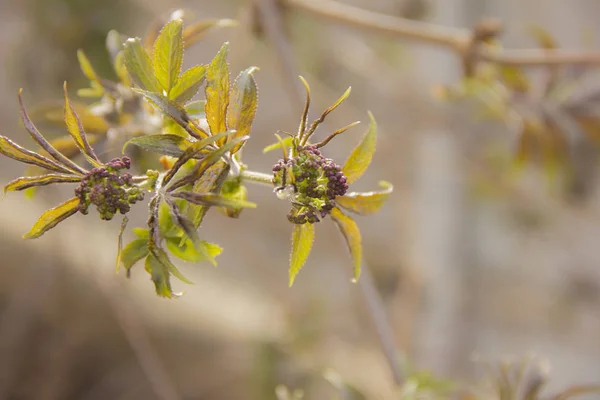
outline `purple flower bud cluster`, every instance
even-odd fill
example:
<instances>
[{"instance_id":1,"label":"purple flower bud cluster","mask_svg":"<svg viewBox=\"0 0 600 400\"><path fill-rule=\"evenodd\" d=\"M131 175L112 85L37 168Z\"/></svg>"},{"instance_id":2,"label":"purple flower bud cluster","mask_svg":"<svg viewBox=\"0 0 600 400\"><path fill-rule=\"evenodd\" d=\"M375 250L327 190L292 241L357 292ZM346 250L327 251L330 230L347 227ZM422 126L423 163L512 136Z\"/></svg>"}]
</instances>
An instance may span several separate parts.
<instances>
[{"instance_id":1,"label":"purple flower bud cluster","mask_svg":"<svg viewBox=\"0 0 600 400\"><path fill-rule=\"evenodd\" d=\"M314 223L318 222L329 214L335 205L335 197L344 195L349 187L340 166L332 160L323 156L319 150L314 146L297 147L298 153L296 157L286 160L280 160L273 166L273 181L276 186L276 190L283 190L288 187L292 186L294 191L291 197L292 207L287 216L289 221L295 224Z\"/></svg>"},{"instance_id":2,"label":"purple flower bud cluster","mask_svg":"<svg viewBox=\"0 0 600 400\"><path fill-rule=\"evenodd\" d=\"M131 205L144 199L144 191L134 184L131 174L127 173L120 173L120 170L129 169L132 161L127 157L115 158L101 167L97 167L88 172L75 190L75 195L79 198L80 202L79 211L83 214L87 214L90 205L95 205L100 215L101 219L108 220L112 219L117 212L124 214L130 211Z\"/></svg>"}]
</instances>

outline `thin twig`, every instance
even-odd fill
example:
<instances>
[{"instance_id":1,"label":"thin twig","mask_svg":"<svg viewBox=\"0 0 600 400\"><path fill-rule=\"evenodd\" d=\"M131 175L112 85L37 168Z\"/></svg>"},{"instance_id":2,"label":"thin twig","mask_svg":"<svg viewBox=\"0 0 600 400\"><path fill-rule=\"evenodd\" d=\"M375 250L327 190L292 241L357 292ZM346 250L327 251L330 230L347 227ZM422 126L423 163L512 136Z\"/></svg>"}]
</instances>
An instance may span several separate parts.
<instances>
[{"instance_id":1,"label":"thin twig","mask_svg":"<svg viewBox=\"0 0 600 400\"><path fill-rule=\"evenodd\" d=\"M429 23L391 16L363 9L333 0L281 0L283 5L289 8L304 11L329 20L381 33L434 45L438 45L449 48L464 56L473 36L471 29L446 27ZM482 44L472 56L479 60L487 61L505 65L536 66L544 66L561 64L600 65L600 52L567 50L525 49L501 49Z\"/></svg>"},{"instance_id":2,"label":"thin twig","mask_svg":"<svg viewBox=\"0 0 600 400\"><path fill-rule=\"evenodd\" d=\"M405 374L400 362L404 357L397 347L395 342L393 330L386 315L382 300L375 286L371 272L367 265L363 261L363 266L360 279L358 281L361 290L378 335L382 350L387 360L395 382L399 386L404 382Z\"/></svg>"}]
</instances>

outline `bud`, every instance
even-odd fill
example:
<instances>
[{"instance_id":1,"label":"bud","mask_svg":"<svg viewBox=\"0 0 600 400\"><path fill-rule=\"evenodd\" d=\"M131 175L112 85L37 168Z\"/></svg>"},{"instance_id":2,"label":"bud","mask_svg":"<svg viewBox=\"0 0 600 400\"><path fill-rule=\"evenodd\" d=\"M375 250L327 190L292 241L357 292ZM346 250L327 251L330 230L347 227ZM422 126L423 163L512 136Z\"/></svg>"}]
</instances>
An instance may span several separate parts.
<instances>
[{"instance_id":1,"label":"bud","mask_svg":"<svg viewBox=\"0 0 600 400\"><path fill-rule=\"evenodd\" d=\"M130 207L138 201L143 200L144 196L143 190L134 184L131 174L119 172L124 169L129 169L131 161L127 156L122 158L115 158L101 167L97 167L88 172L75 190L75 195L80 199L80 206L79 211L83 214L87 214L90 205L95 205L102 220L111 220L117 212L124 214L130 211Z\"/></svg>"},{"instance_id":2,"label":"bud","mask_svg":"<svg viewBox=\"0 0 600 400\"><path fill-rule=\"evenodd\" d=\"M329 214L335 205L335 197L344 195L349 187L340 166L330 159L323 156L316 146L297 147L298 156L285 160L280 160L273 166L273 181L276 186L275 190L280 198L287 198L292 202L292 207L287 216L289 221L295 224L314 223L318 222Z\"/></svg>"}]
</instances>

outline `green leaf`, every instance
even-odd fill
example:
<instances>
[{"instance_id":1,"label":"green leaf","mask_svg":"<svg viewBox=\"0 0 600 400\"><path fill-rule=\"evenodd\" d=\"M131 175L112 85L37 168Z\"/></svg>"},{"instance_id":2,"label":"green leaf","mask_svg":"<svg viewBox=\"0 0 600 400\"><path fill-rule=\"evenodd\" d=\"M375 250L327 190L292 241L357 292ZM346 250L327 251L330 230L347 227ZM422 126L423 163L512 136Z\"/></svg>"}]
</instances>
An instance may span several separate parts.
<instances>
[{"instance_id":1,"label":"green leaf","mask_svg":"<svg viewBox=\"0 0 600 400\"><path fill-rule=\"evenodd\" d=\"M54 208L48 210L42 214L42 215L30 230L30 231L23 236L24 239L30 239L37 238L43 235L44 233L53 228L61 222L73 215L79 210L79 199L75 197Z\"/></svg>"},{"instance_id":2,"label":"green leaf","mask_svg":"<svg viewBox=\"0 0 600 400\"><path fill-rule=\"evenodd\" d=\"M213 193L198 193L186 191L181 191L177 192L173 192L171 196L183 199L194 204L208 206L215 206L228 208L235 211L241 208L256 208L257 204L242 199L227 197Z\"/></svg>"},{"instance_id":3,"label":"green leaf","mask_svg":"<svg viewBox=\"0 0 600 400\"><path fill-rule=\"evenodd\" d=\"M156 247L152 249L151 253L158 259L160 263L166 266L168 272L183 282L189 284L194 284L193 282L183 276L179 270L176 267L170 260L167 254L164 250Z\"/></svg>"},{"instance_id":4,"label":"green leaf","mask_svg":"<svg viewBox=\"0 0 600 400\"><path fill-rule=\"evenodd\" d=\"M133 89L133 91L142 95L155 107L179 123L183 125L187 124L188 119L187 115L185 111L182 107L170 100L162 94L138 89Z\"/></svg>"},{"instance_id":5,"label":"green leaf","mask_svg":"<svg viewBox=\"0 0 600 400\"><path fill-rule=\"evenodd\" d=\"M230 168L228 164L224 161L220 160L211 166L194 182L192 191L195 193L204 193L211 192L218 193L221 189L229 174ZM186 214L192 221L196 227L200 226L207 212L210 207L197 205L191 203L187 203L186 210Z\"/></svg>"},{"instance_id":6,"label":"green leaf","mask_svg":"<svg viewBox=\"0 0 600 400\"><path fill-rule=\"evenodd\" d=\"M191 220L187 218L187 216L181 212L178 203L174 200L167 197L166 201L170 209L170 215L173 222L175 222L185 235L186 236L182 236L181 243L185 242L186 239L191 240L195 250L204 258L216 266L216 262L205 250L202 244L195 226Z\"/></svg>"},{"instance_id":7,"label":"green leaf","mask_svg":"<svg viewBox=\"0 0 600 400\"><path fill-rule=\"evenodd\" d=\"M168 266L163 264L154 254L150 253L146 258L145 264L145 268L148 273L150 273L152 281L154 282L157 295L164 297L170 298L174 297L170 282L170 276Z\"/></svg>"},{"instance_id":8,"label":"green leaf","mask_svg":"<svg viewBox=\"0 0 600 400\"><path fill-rule=\"evenodd\" d=\"M181 69L183 54L183 40L182 36L183 28L183 22L178 18L167 23L162 29L154 44L152 63L154 74L168 95L172 88L176 85Z\"/></svg>"},{"instance_id":9,"label":"green leaf","mask_svg":"<svg viewBox=\"0 0 600 400\"><path fill-rule=\"evenodd\" d=\"M149 229L143 228L138 228L140 227L136 228L133 228L132 231L138 238L148 239L149 237Z\"/></svg>"},{"instance_id":10,"label":"green leaf","mask_svg":"<svg viewBox=\"0 0 600 400\"><path fill-rule=\"evenodd\" d=\"M124 59L126 68L135 84L145 91L162 94L165 89L160 83L154 73L151 60L142 45L139 38L129 38L124 45Z\"/></svg>"},{"instance_id":11,"label":"green leaf","mask_svg":"<svg viewBox=\"0 0 600 400\"><path fill-rule=\"evenodd\" d=\"M206 100L205 111L208 124L213 135L222 132L227 131L226 118L227 109L229 101L229 72L227 63L228 43L225 43L208 67L206 80L205 95Z\"/></svg>"},{"instance_id":12,"label":"green leaf","mask_svg":"<svg viewBox=\"0 0 600 400\"><path fill-rule=\"evenodd\" d=\"M220 246L204 241L200 241L199 246L203 247L198 251L191 239L187 238L183 241L178 237L171 237L166 240L168 250L177 257L188 262L210 261L213 266L217 266L215 258L222 253L222 249ZM206 258L205 254L206 254L210 257Z\"/></svg>"},{"instance_id":13,"label":"green leaf","mask_svg":"<svg viewBox=\"0 0 600 400\"><path fill-rule=\"evenodd\" d=\"M99 78L92 66L90 62L83 51L80 48L77 52L77 56L80 66L81 70L86 77L91 81L100 82Z\"/></svg>"},{"instance_id":14,"label":"green leaf","mask_svg":"<svg viewBox=\"0 0 600 400\"><path fill-rule=\"evenodd\" d=\"M148 255L149 251L148 244L148 238L139 238L135 239L126 245L122 250L120 260L123 266L126 270L129 275L130 269L139 261Z\"/></svg>"},{"instance_id":15,"label":"green leaf","mask_svg":"<svg viewBox=\"0 0 600 400\"><path fill-rule=\"evenodd\" d=\"M186 149L190 147L193 143L181 136L172 134L157 134L153 135L146 135L135 137L126 142L122 150L123 154L128 145L132 144L146 150L165 155L174 157L178 157L182 155Z\"/></svg>"},{"instance_id":16,"label":"green leaf","mask_svg":"<svg viewBox=\"0 0 600 400\"><path fill-rule=\"evenodd\" d=\"M193 158L195 158L201 153L206 153L206 147L221 138L231 134L231 132L221 132L221 133L214 135L193 143L193 144L186 149L163 179L163 185L166 185L175 175L180 168L188 161ZM214 163L226 152L234 145L227 144L210 153L202 159L202 163Z\"/></svg>"},{"instance_id":17,"label":"green leaf","mask_svg":"<svg viewBox=\"0 0 600 400\"><path fill-rule=\"evenodd\" d=\"M81 121L70 104L67 91L66 81L63 86L65 99L65 108L64 117L66 126L69 133L81 152L92 166L100 166L101 164L94 151L87 140L86 134Z\"/></svg>"},{"instance_id":18,"label":"green leaf","mask_svg":"<svg viewBox=\"0 0 600 400\"><path fill-rule=\"evenodd\" d=\"M204 65L198 65L193 67L192 67L184 72L179 79L176 84L169 93L169 98L179 104L184 104L191 100L200 88L206 77L206 73L207 67Z\"/></svg>"},{"instance_id":19,"label":"green leaf","mask_svg":"<svg viewBox=\"0 0 600 400\"><path fill-rule=\"evenodd\" d=\"M377 127L376 122L372 114L369 111L370 124L368 129L358 146L352 151L343 168L343 172L347 179L348 185L354 182L359 178L360 178L369 166L375 151L376 143Z\"/></svg>"},{"instance_id":20,"label":"green leaf","mask_svg":"<svg viewBox=\"0 0 600 400\"><path fill-rule=\"evenodd\" d=\"M225 182L220 193L223 197L237 200L246 201L248 192L246 186L243 185L240 179L233 179ZM241 207L239 208L221 208L219 209L227 216L231 218L238 218L243 208Z\"/></svg>"},{"instance_id":21,"label":"green leaf","mask_svg":"<svg viewBox=\"0 0 600 400\"><path fill-rule=\"evenodd\" d=\"M252 74L258 69L255 67L251 67L242 71L236 79L232 87L227 112L227 128L238 131L235 137L247 136L250 132L257 108L258 98L257 86ZM232 149L232 154L238 151L241 146Z\"/></svg>"},{"instance_id":22,"label":"green leaf","mask_svg":"<svg viewBox=\"0 0 600 400\"><path fill-rule=\"evenodd\" d=\"M205 100L197 100L186 104L185 109L191 119L205 119Z\"/></svg>"},{"instance_id":23,"label":"green leaf","mask_svg":"<svg viewBox=\"0 0 600 400\"><path fill-rule=\"evenodd\" d=\"M313 224L305 223L307 224L294 225L294 228L292 236L292 248L290 258L289 281L290 288L293 284L296 276L305 263L311 251L314 239L315 229Z\"/></svg>"},{"instance_id":24,"label":"green leaf","mask_svg":"<svg viewBox=\"0 0 600 400\"><path fill-rule=\"evenodd\" d=\"M354 281L358 280L361 271L362 255L361 235L358 227L354 220L342 212L336 207L331 211L331 217L337 225L344 237L348 246L353 263L354 273Z\"/></svg>"},{"instance_id":25,"label":"green leaf","mask_svg":"<svg viewBox=\"0 0 600 400\"><path fill-rule=\"evenodd\" d=\"M229 19L217 19L215 20L208 20L202 21L186 26L183 32L184 45L187 49L187 47L201 39L209 30L213 28L228 27L233 27L238 25L237 21Z\"/></svg>"},{"instance_id":26,"label":"green leaf","mask_svg":"<svg viewBox=\"0 0 600 400\"><path fill-rule=\"evenodd\" d=\"M347 210L362 215L368 215L377 212L387 200L393 190L393 186L388 182L382 181L378 184L384 188L382 191L362 192L354 192L348 193L343 196L336 197L335 201L338 205Z\"/></svg>"},{"instance_id":27,"label":"green leaf","mask_svg":"<svg viewBox=\"0 0 600 400\"><path fill-rule=\"evenodd\" d=\"M52 174L45 174L47 175L23 177L18 178L8 183L4 188L4 192L11 191L19 191L37 186L43 186L56 183L73 183L81 181L81 177L72 175Z\"/></svg>"},{"instance_id":28,"label":"green leaf","mask_svg":"<svg viewBox=\"0 0 600 400\"><path fill-rule=\"evenodd\" d=\"M277 141L279 142L272 144L268 146L263 149L263 153L265 153L282 148L282 144L287 147L291 147L294 138L290 136L283 138L281 142Z\"/></svg>"},{"instance_id":29,"label":"green leaf","mask_svg":"<svg viewBox=\"0 0 600 400\"><path fill-rule=\"evenodd\" d=\"M71 174L73 171L45 157L24 148L18 145L9 139L3 136L0 136L0 153L8 157L27 164L39 166L40 167L49 170L62 173Z\"/></svg>"}]
</instances>

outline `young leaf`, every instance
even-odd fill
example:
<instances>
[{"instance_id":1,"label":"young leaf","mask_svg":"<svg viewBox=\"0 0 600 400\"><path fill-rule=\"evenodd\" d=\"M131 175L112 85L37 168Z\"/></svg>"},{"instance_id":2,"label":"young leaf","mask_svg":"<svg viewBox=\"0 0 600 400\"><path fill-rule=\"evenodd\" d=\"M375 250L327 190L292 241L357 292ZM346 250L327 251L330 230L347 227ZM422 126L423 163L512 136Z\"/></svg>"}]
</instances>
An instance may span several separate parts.
<instances>
[{"instance_id":1,"label":"young leaf","mask_svg":"<svg viewBox=\"0 0 600 400\"><path fill-rule=\"evenodd\" d=\"M307 223L303 224L294 225L294 228L292 236L292 248L290 258L289 281L290 288L293 284L296 276L305 263L311 251L314 239L314 224Z\"/></svg>"},{"instance_id":2,"label":"young leaf","mask_svg":"<svg viewBox=\"0 0 600 400\"><path fill-rule=\"evenodd\" d=\"M229 105L227 109L227 128L237 131L236 137L247 136L250 132L258 104L258 90L252 74L259 68L251 67L240 73L233 84L229 100ZM232 154L236 153L241 147L241 145L231 150Z\"/></svg>"},{"instance_id":3,"label":"young leaf","mask_svg":"<svg viewBox=\"0 0 600 400\"><path fill-rule=\"evenodd\" d=\"M196 193L187 191L171 192L172 197L180 198L195 204L207 206L215 206L228 208L235 211L241 208L256 208L257 204L237 198L226 197L213 193Z\"/></svg>"},{"instance_id":4,"label":"young leaf","mask_svg":"<svg viewBox=\"0 0 600 400\"><path fill-rule=\"evenodd\" d=\"M51 144L43 136L37 129L29 117L23 103L22 96L22 88L18 93L18 99L20 110L21 118L25 128L32 138L48 155L61 164L61 168L84 174L86 171L69 159Z\"/></svg>"},{"instance_id":5,"label":"young leaf","mask_svg":"<svg viewBox=\"0 0 600 400\"><path fill-rule=\"evenodd\" d=\"M339 99L331 106L324 111L319 118L314 121L311 126L307 133L303 138L302 143L307 143L308 140L315 131L318 126L324 121L328 114L335 110L343 101L347 99L351 91L351 87L349 87Z\"/></svg>"},{"instance_id":6,"label":"young leaf","mask_svg":"<svg viewBox=\"0 0 600 400\"><path fill-rule=\"evenodd\" d=\"M173 101L179 104L186 104L198 91L205 79L207 66L203 65L197 65L185 71L171 90L168 97Z\"/></svg>"},{"instance_id":7,"label":"young leaf","mask_svg":"<svg viewBox=\"0 0 600 400\"><path fill-rule=\"evenodd\" d=\"M154 74L168 95L172 88L176 85L181 69L183 54L183 40L182 36L183 28L183 22L179 19L175 19L166 24L162 29L158 37L154 43L154 48L152 62Z\"/></svg>"},{"instance_id":8,"label":"young leaf","mask_svg":"<svg viewBox=\"0 0 600 400\"><path fill-rule=\"evenodd\" d=\"M331 215L332 218L336 223L344 237L348 246L353 263L354 273L354 279L358 280L361 271L362 255L361 235L357 225L353 219L343 213L337 208L333 208Z\"/></svg>"},{"instance_id":9,"label":"young leaf","mask_svg":"<svg viewBox=\"0 0 600 400\"><path fill-rule=\"evenodd\" d=\"M148 255L148 238L144 239L137 239L133 240L122 249L121 254L121 262L126 271L128 276L131 272L131 268L140 260Z\"/></svg>"},{"instance_id":10,"label":"young leaf","mask_svg":"<svg viewBox=\"0 0 600 400\"><path fill-rule=\"evenodd\" d=\"M213 135L227 130L226 120L226 116L229 99L229 72L227 62L228 43L225 43L208 67L207 72L205 95L206 100L205 111L208 124Z\"/></svg>"},{"instance_id":11,"label":"young leaf","mask_svg":"<svg viewBox=\"0 0 600 400\"><path fill-rule=\"evenodd\" d=\"M52 174L45 174L47 175L21 177L9 182L4 188L4 192L11 191L18 191L37 186L43 186L56 183L73 183L81 181L81 177L72 175Z\"/></svg>"},{"instance_id":12,"label":"young leaf","mask_svg":"<svg viewBox=\"0 0 600 400\"><path fill-rule=\"evenodd\" d=\"M241 183L240 179L233 179L225 182L223 186L220 194L224 197L233 199L238 200L246 201L248 192L246 187ZM222 212L227 216L231 218L238 218L243 209L244 208L225 208L227 207L218 209Z\"/></svg>"},{"instance_id":13,"label":"young leaf","mask_svg":"<svg viewBox=\"0 0 600 400\"><path fill-rule=\"evenodd\" d=\"M191 240L195 250L205 259L215 266L216 266L216 262L205 250L199 237L195 226L185 215L180 212L179 205L174 200L167 197L165 202L169 205L170 211L170 216L172 219L183 232L186 236L184 238L180 239L182 243L187 239Z\"/></svg>"},{"instance_id":14,"label":"young leaf","mask_svg":"<svg viewBox=\"0 0 600 400\"><path fill-rule=\"evenodd\" d=\"M91 81L100 82L98 76L92 66L90 62L83 51L80 48L77 52L77 56L80 66L81 70L86 77Z\"/></svg>"},{"instance_id":15,"label":"young leaf","mask_svg":"<svg viewBox=\"0 0 600 400\"><path fill-rule=\"evenodd\" d=\"M294 137L289 136L282 139L282 140L268 146L263 149L263 153L266 153L275 150L280 149L283 145L287 147L289 147L292 145Z\"/></svg>"},{"instance_id":16,"label":"young leaf","mask_svg":"<svg viewBox=\"0 0 600 400\"><path fill-rule=\"evenodd\" d=\"M211 166L194 182L192 191L195 193L205 193L210 192L219 193L229 174L230 168L229 164L224 161L220 160ZM186 214L196 227L200 226L209 207L196 205L188 202L186 210Z\"/></svg>"},{"instance_id":17,"label":"young leaf","mask_svg":"<svg viewBox=\"0 0 600 400\"><path fill-rule=\"evenodd\" d=\"M206 151L206 147L221 138L231 134L231 132L222 132L216 135L208 137L199 141L195 142L185 150L174 165L168 172L163 179L163 185L166 185L175 175L178 171L185 163L199 154ZM224 146L213 152L210 155L203 159L203 162L207 162L214 159L213 163L221 157L229 149Z\"/></svg>"},{"instance_id":18,"label":"young leaf","mask_svg":"<svg viewBox=\"0 0 600 400\"><path fill-rule=\"evenodd\" d=\"M376 122L372 114L369 111L370 124L368 129L360 143L352 152L345 164L343 168L343 172L346 177L349 184L354 182L365 172L369 165L375 152L377 128Z\"/></svg>"},{"instance_id":19,"label":"young leaf","mask_svg":"<svg viewBox=\"0 0 600 400\"><path fill-rule=\"evenodd\" d=\"M164 89L154 74L152 63L148 55L142 46L139 38L129 38L124 45L124 59L126 68L135 84L136 84L142 89L149 92L162 94Z\"/></svg>"},{"instance_id":20,"label":"young leaf","mask_svg":"<svg viewBox=\"0 0 600 400\"><path fill-rule=\"evenodd\" d=\"M188 114L191 119L205 119L205 100L197 100L188 103L184 106L185 110Z\"/></svg>"},{"instance_id":21,"label":"young leaf","mask_svg":"<svg viewBox=\"0 0 600 400\"><path fill-rule=\"evenodd\" d=\"M393 190L393 186L389 183L384 181L378 182L384 189L380 191L364 192L356 192L348 193L343 196L336 197L335 201L338 205L347 210L362 215L371 214L377 212L383 205Z\"/></svg>"},{"instance_id":22,"label":"young leaf","mask_svg":"<svg viewBox=\"0 0 600 400\"><path fill-rule=\"evenodd\" d=\"M8 157L24 163L38 166L45 169L57 172L69 174L73 173L73 171L53 161L34 152L28 150L20 146L3 136L0 136L0 153Z\"/></svg>"},{"instance_id":23,"label":"young leaf","mask_svg":"<svg viewBox=\"0 0 600 400\"><path fill-rule=\"evenodd\" d=\"M77 212L79 208L79 199L75 197L56 207L48 210L42 214L42 215L30 230L30 231L23 236L24 239L31 239L40 237L46 232Z\"/></svg>"},{"instance_id":24,"label":"young leaf","mask_svg":"<svg viewBox=\"0 0 600 400\"><path fill-rule=\"evenodd\" d=\"M158 261L166 267L168 272L183 282L189 284L194 284L193 282L183 276L181 273L170 260L167 254L164 250L154 247L151 252L158 260Z\"/></svg>"},{"instance_id":25,"label":"young leaf","mask_svg":"<svg viewBox=\"0 0 600 400\"><path fill-rule=\"evenodd\" d=\"M186 139L178 135L168 134L157 134L153 135L144 135L133 138L126 142L122 150L123 154L127 146L131 144L135 145L143 149L157 153L174 157L178 157L182 155L186 149L190 147L193 143Z\"/></svg>"},{"instance_id":26,"label":"young leaf","mask_svg":"<svg viewBox=\"0 0 600 400\"><path fill-rule=\"evenodd\" d=\"M148 273L150 273L152 281L154 282L157 295L163 297L172 298L174 294L171 287L169 275L168 266L164 265L154 254L150 253L146 258L145 264L145 268Z\"/></svg>"},{"instance_id":27,"label":"young leaf","mask_svg":"<svg viewBox=\"0 0 600 400\"><path fill-rule=\"evenodd\" d=\"M99 166L101 163L88 141L80 119L71 106L68 96L66 81L63 86L65 99L64 119L69 133L79 148L81 152L92 166Z\"/></svg>"},{"instance_id":28,"label":"young leaf","mask_svg":"<svg viewBox=\"0 0 600 400\"><path fill-rule=\"evenodd\" d=\"M210 262L213 266L217 266L215 258L222 253L222 248L219 246L205 241L201 241L196 245L188 238L182 241L180 237L169 237L166 241L168 250L177 257L188 262L195 262L206 261Z\"/></svg>"},{"instance_id":29,"label":"young leaf","mask_svg":"<svg viewBox=\"0 0 600 400\"><path fill-rule=\"evenodd\" d=\"M74 142L71 136L65 136L54 139L49 142L57 151L61 152L64 156L69 157L75 157L80 153L78 145ZM88 144L92 145L98 142L102 138L98 136L89 136L88 139ZM82 171L85 173L85 170Z\"/></svg>"}]
</instances>

